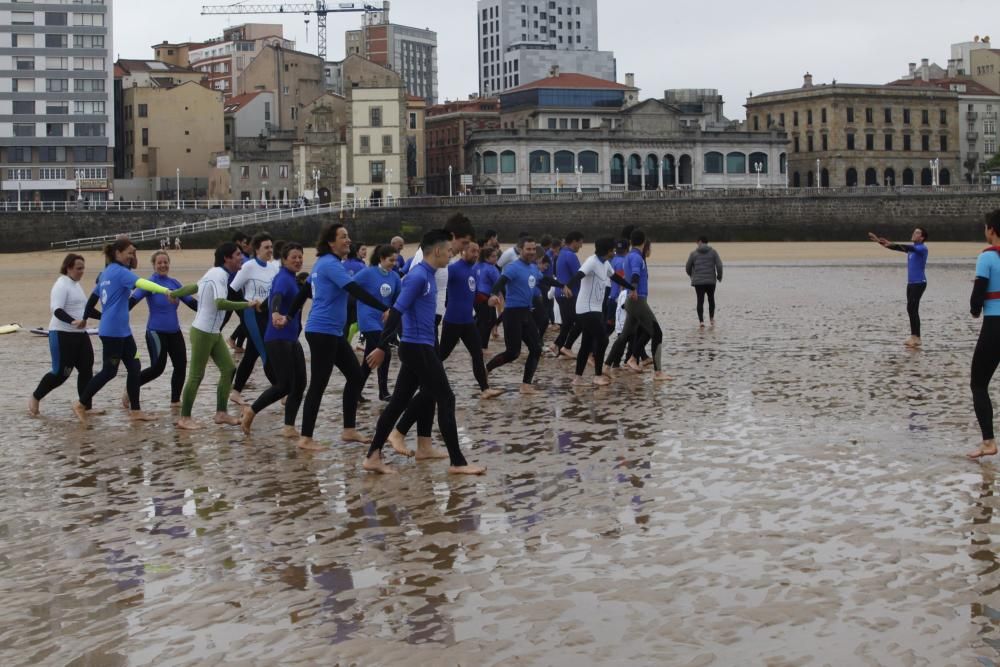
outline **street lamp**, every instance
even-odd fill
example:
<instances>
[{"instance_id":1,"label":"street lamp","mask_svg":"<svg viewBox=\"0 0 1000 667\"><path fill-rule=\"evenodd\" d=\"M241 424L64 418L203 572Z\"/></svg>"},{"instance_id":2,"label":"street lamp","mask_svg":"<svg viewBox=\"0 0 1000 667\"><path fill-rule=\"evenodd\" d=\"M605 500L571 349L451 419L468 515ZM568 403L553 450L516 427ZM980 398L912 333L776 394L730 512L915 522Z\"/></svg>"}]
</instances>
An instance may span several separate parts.
<instances>
[{"instance_id":1,"label":"street lamp","mask_svg":"<svg viewBox=\"0 0 1000 667\"><path fill-rule=\"evenodd\" d=\"M80 175L80 170L76 168L75 173L77 188L77 202L79 203L82 199L82 187Z\"/></svg>"},{"instance_id":2,"label":"street lamp","mask_svg":"<svg viewBox=\"0 0 1000 667\"><path fill-rule=\"evenodd\" d=\"M391 168L387 170L387 199L391 200L392 196L391 184L393 172Z\"/></svg>"},{"instance_id":3,"label":"street lamp","mask_svg":"<svg viewBox=\"0 0 1000 667\"><path fill-rule=\"evenodd\" d=\"M559 169L557 166L555 169L555 183L554 192L559 195L560 190Z\"/></svg>"},{"instance_id":4,"label":"street lamp","mask_svg":"<svg viewBox=\"0 0 1000 667\"><path fill-rule=\"evenodd\" d=\"M448 194L449 198L453 197L453 169L452 165L448 165Z\"/></svg>"},{"instance_id":5,"label":"street lamp","mask_svg":"<svg viewBox=\"0 0 1000 667\"><path fill-rule=\"evenodd\" d=\"M578 164L576 168L577 182L577 193L580 194L582 193L582 182L583 166Z\"/></svg>"},{"instance_id":6,"label":"street lamp","mask_svg":"<svg viewBox=\"0 0 1000 667\"><path fill-rule=\"evenodd\" d=\"M319 194L318 181L321 176L321 171L315 167L311 172L312 177L314 181L314 188L313 192L314 196L313 198L315 203L318 203L319 198Z\"/></svg>"},{"instance_id":7,"label":"street lamp","mask_svg":"<svg viewBox=\"0 0 1000 667\"><path fill-rule=\"evenodd\" d=\"M816 160L816 186L818 190L822 185L820 167L821 163L819 157Z\"/></svg>"},{"instance_id":8,"label":"street lamp","mask_svg":"<svg viewBox=\"0 0 1000 667\"><path fill-rule=\"evenodd\" d=\"M762 163L758 161L754 163L754 168L756 172L757 180L757 186L756 184L757 190L761 188L760 176L762 169Z\"/></svg>"},{"instance_id":9,"label":"street lamp","mask_svg":"<svg viewBox=\"0 0 1000 667\"><path fill-rule=\"evenodd\" d=\"M180 198L180 178L181 172L179 166L176 170L176 197L177 207L178 211L181 207Z\"/></svg>"}]
</instances>

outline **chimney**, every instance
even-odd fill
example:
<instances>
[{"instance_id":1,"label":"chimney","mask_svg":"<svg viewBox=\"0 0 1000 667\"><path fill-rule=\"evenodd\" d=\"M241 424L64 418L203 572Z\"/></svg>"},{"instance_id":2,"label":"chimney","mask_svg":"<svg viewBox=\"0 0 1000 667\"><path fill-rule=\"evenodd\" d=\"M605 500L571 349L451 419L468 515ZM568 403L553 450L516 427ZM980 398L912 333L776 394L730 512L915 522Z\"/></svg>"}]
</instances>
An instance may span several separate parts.
<instances>
[{"instance_id":1,"label":"chimney","mask_svg":"<svg viewBox=\"0 0 1000 667\"><path fill-rule=\"evenodd\" d=\"M625 73L625 85L630 88L635 88L635 77L634 73Z\"/></svg>"},{"instance_id":2,"label":"chimney","mask_svg":"<svg viewBox=\"0 0 1000 667\"><path fill-rule=\"evenodd\" d=\"M916 63L910 63L908 64L909 74L909 78L913 79L915 78L916 70Z\"/></svg>"},{"instance_id":3,"label":"chimney","mask_svg":"<svg viewBox=\"0 0 1000 667\"><path fill-rule=\"evenodd\" d=\"M921 60L921 80L926 82L930 80L929 65L929 59L925 58Z\"/></svg>"},{"instance_id":4,"label":"chimney","mask_svg":"<svg viewBox=\"0 0 1000 667\"><path fill-rule=\"evenodd\" d=\"M948 64L948 78L954 78L958 76L958 59L949 59Z\"/></svg>"},{"instance_id":5,"label":"chimney","mask_svg":"<svg viewBox=\"0 0 1000 667\"><path fill-rule=\"evenodd\" d=\"M559 65L552 65L549 72L549 76L552 77L558 77L560 74L560 69Z\"/></svg>"},{"instance_id":6,"label":"chimney","mask_svg":"<svg viewBox=\"0 0 1000 667\"><path fill-rule=\"evenodd\" d=\"M809 88L813 87L813 76L808 71L804 76L804 82L802 88Z\"/></svg>"}]
</instances>

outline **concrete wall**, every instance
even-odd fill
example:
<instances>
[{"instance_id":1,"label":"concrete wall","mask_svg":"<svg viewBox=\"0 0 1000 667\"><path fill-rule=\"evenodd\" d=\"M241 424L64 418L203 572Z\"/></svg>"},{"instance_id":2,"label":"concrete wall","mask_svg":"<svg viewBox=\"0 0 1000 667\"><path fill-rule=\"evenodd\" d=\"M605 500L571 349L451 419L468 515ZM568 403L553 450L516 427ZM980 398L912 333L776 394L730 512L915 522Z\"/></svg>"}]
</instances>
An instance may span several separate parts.
<instances>
[{"instance_id":1,"label":"concrete wall","mask_svg":"<svg viewBox=\"0 0 1000 667\"><path fill-rule=\"evenodd\" d=\"M579 229L588 239L617 234L624 225L633 224L644 228L654 241L689 241L702 233L717 241L863 241L868 230L895 238L908 238L913 226L927 227L933 241L981 241L983 215L1000 207L1000 192L899 196L827 196L784 198L710 198L567 202L447 207L364 209L345 213L343 221L349 226L352 238L368 244L384 242L397 233L414 242L427 230L441 227L447 218L459 209L470 217L479 233L488 228L498 229L502 242L513 242L521 230L537 235L561 235ZM48 249L50 241L146 229L230 214L226 212L165 211L153 213L106 213L87 212L62 214L28 212L0 214L0 252ZM338 213L296 220L267 227L276 238L294 239L310 244L323 225L342 219ZM233 230L184 238L185 247L209 247L230 237Z\"/></svg>"}]
</instances>

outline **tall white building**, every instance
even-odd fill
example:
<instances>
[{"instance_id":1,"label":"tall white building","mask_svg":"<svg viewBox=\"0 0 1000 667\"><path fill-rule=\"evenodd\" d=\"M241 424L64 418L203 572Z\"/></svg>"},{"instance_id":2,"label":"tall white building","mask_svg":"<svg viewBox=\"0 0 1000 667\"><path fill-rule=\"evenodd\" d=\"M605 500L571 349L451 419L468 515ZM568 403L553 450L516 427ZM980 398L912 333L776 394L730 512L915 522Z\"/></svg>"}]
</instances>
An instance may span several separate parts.
<instances>
[{"instance_id":1,"label":"tall white building","mask_svg":"<svg viewBox=\"0 0 1000 667\"><path fill-rule=\"evenodd\" d=\"M579 73L611 81L616 81L616 63L612 52L598 50L597 0L478 0L477 13L480 95L493 96L519 86L548 77L554 68L565 73Z\"/></svg>"},{"instance_id":2,"label":"tall white building","mask_svg":"<svg viewBox=\"0 0 1000 667\"><path fill-rule=\"evenodd\" d=\"M113 13L111 0L64 2L0 4L0 179L3 197L10 201L63 201L77 198L104 199L110 194L113 175L114 119Z\"/></svg>"}]
</instances>

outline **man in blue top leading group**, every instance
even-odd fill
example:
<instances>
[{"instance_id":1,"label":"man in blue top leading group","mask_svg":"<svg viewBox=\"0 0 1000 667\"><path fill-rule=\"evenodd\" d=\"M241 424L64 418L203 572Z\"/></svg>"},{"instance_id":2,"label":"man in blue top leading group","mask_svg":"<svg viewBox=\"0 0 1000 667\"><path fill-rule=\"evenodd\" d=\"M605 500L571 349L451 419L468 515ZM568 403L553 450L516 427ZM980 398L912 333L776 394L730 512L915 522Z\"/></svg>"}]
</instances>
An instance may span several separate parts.
<instances>
[{"instance_id":1,"label":"man in blue top leading group","mask_svg":"<svg viewBox=\"0 0 1000 667\"><path fill-rule=\"evenodd\" d=\"M912 348L921 347L921 331L919 313L920 301L927 286L926 274L925 270L928 256L928 250L925 244L928 236L924 228L918 227L913 230L911 237L912 244L893 243L883 237L879 237L872 233L868 235L869 239L888 249L907 253L907 311L910 323L911 334L904 344Z\"/></svg>"},{"instance_id":2,"label":"man in blue top leading group","mask_svg":"<svg viewBox=\"0 0 1000 667\"><path fill-rule=\"evenodd\" d=\"M576 298L556 294L556 303L560 311L561 323L559 333L552 346L551 351L554 356L560 356L564 358L575 359L572 348L581 331L576 324ZM554 270L555 278L564 284L569 284L580 269L581 263L577 255L583 243L583 234L577 231L573 231L566 235L564 244L555 259Z\"/></svg>"},{"instance_id":3,"label":"man in blue top leading group","mask_svg":"<svg viewBox=\"0 0 1000 667\"><path fill-rule=\"evenodd\" d=\"M485 474L485 467L468 464L460 448L455 417L455 397L436 349L436 318L437 288L434 272L447 266L451 257L450 246L454 235L444 230L434 230L424 235L421 244L424 260L412 267L403 283L400 294L391 308L377 349L367 356L368 367L376 368L381 364L390 341L402 323L402 332L397 350L401 366L391 399L379 418L371 445L363 464L364 470L384 474L396 472L382 460L382 449L398 419L412 399L417 404L428 399L436 404L439 426L450 461L449 474Z\"/></svg>"},{"instance_id":4,"label":"man in blue top leading group","mask_svg":"<svg viewBox=\"0 0 1000 667\"><path fill-rule=\"evenodd\" d=\"M986 215L984 234L990 246L980 254L976 264L974 285L970 303L970 310L973 317L983 316L982 326L973 357L971 369L971 388L975 413L982 433L982 442L977 450L966 454L971 459L996 455L998 451L993 429L993 407L989 395L989 384L1000 362L1000 208Z\"/></svg>"}]
</instances>

